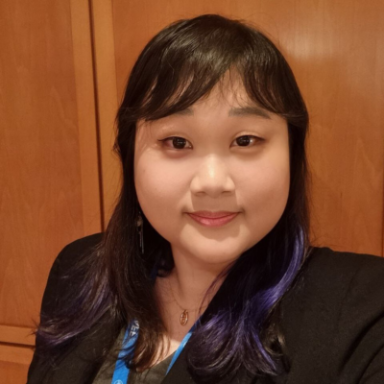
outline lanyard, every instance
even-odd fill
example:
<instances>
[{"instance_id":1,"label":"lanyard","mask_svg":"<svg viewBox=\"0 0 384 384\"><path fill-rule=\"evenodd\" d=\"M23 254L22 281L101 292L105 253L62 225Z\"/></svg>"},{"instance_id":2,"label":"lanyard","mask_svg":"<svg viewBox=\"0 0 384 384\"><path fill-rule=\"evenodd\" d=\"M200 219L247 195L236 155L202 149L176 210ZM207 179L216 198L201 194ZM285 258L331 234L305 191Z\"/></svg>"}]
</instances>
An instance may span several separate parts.
<instances>
[{"instance_id":1,"label":"lanyard","mask_svg":"<svg viewBox=\"0 0 384 384\"><path fill-rule=\"evenodd\" d=\"M134 321L131 326L128 327L125 333L123 344L123 348L120 350L116 364L111 384L127 384L130 370L122 359L125 355L126 350L129 354L134 347L138 337L138 333L139 329L138 323ZM185 336L176 351L167 370L166 375L168 373L176 361L191 336L194 329L195 329L196 323L195 323Z\"/></svg>"}]
</instances>

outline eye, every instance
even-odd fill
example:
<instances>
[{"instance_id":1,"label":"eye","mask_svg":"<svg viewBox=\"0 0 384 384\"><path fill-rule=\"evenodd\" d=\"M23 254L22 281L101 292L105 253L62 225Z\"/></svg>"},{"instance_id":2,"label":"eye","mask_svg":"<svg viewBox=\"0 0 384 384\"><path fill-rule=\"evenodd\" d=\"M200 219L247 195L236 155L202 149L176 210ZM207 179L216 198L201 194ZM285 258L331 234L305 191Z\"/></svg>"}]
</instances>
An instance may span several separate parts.
<instances>
[{"instance_id":1,"label":"eye","mask_svg":"<svg viewBox=\"0 0 384 384\"><path fill-rule=\"evenodd\" d=\"M187 149L192 148L192 147L188 140L185 139L181 137L169 137L164 139L158 140L162 142L164 146L175 149L179 150L183 149ZM189 146L186 147L186 144L189 143Z\"/></svg>"},{"instance_id":2,"label":"eye","mask_svg":"<svg viewBox=\"0 0 384 384\"><path fill-rule=\"evenodd\" d=\"M178 150L187 149L191 149L192 146L187 139L180 137L174 136L172 137L168 137L164 139L159 140L164 146L169 148ZM258 142L264 141L264 139L251 135L244 135L235 139L235 146L244 147L249 147L256 144Z\"/></svg>"},{"instance_id":3,"label":"eye","mask_svg":"<svg viewBox=\"0 0 384 384\"><path fill-rule=\"evenodd\" d=\"M264 141L264 139L255 136L249 135L246 135L236 138L234 142L238 145L234 145L237 146L244 147L248 147L259 142Z\"/></svg>"}]
</instances>

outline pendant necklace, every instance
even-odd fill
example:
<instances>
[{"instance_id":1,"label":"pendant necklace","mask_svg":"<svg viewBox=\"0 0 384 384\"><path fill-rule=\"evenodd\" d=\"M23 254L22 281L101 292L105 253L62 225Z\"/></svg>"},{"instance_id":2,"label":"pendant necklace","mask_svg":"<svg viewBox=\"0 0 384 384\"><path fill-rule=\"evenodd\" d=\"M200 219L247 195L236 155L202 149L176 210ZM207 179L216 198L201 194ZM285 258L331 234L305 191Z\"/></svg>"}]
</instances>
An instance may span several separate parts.
<instances>
[{"instance_id":1,"label":"pendant necklace","mask_svg":"<svg viewBox=\"0 0 384 384\"><path fill-rule=\"evenodd\" d=\"M174 300L177 305L182 311L182 312L179 317L179 321L182 326L184 326L188 323L189 317L189 312L195 312L202 308L204 308L208 305L206 305L203 307L195 309L187 309L179 304L175 297L170 283L168 279L169 288L171 292L171 294Z\"/></svg>"}]
</instances>

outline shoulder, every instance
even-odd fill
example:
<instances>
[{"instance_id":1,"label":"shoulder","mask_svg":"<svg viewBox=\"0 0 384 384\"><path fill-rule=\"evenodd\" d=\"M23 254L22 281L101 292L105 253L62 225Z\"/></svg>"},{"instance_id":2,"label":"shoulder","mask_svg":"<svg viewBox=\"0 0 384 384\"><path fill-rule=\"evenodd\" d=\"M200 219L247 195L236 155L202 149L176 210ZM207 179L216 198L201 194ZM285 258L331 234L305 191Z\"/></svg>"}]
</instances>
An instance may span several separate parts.
<instances>
[{"instance_id":1,"label":"shoulder","mask_svg":"<svg viewBox=\"0 0 384 384\"><path fill-rule=\"evenodd\" d=\"M319 248L315 246L310 253L297 279L297 293L308 297L311 301L316 300L325 303L329 306L333 303L338 306L345 303L353 297L369 295L371 300L375 298L375 293L379 292L383 295L384 285L384 258L368 254L335 251L326 247Z\"/></svg>"},{"instance_id":2,"label":"shoulder","mask_svg":"<svg viewBox=\"0 0 384 384\"><path fill-rule=\"evenodd\" d=\"M329 300L334 301L340 299L348 291L358 286L362 289L368 284L369 287L382 287L384 283L384 258L368 254L335 251L327 247L313 247L310 251L308 256L301 269L292 288L293 295L304 295L329 296Z\"/></svg>"},{"instance_id":3,"label":"shoulder","mask_svg":"<svg viewBox=\"0 0 384 384\"><path fill-rule=\"evenodd\" d=\"M53 266L63 268L68 267L85 255L90 253L95 247L101 243L103 234L101 233L97 233L76 240L66 245L61 251L58 255L53 265Z\"/></svg>"},{"instance_id":4,"label":"shoulder","mask_svg":"<svg viewBox=\"0 0 384 384\"><path fill-rule=\"evenodd\" d=\"M97 247L101 243L103 235L102 233L97 233L92 235L81 238L74 241L65 246L58 254L51 268L48 278L42 301L41 311L42 315L51 313L57 309L62 303L62 294L68 291L69 286L73 287L75 285L80 282L81 278L87 268L87 264L91 261L87 258Z\"/></svg>"},{"instance_id":5,"label":"shoulder","mask_svg":"<svg viewBox=\"0 0 384 384\"><path fill-rule=\"evenodd\" d=\"M310 252L308 258L305 263L304 266L311 275L314 275L328 273L333 273L343 271L343 273L347 278L361 270L361 268L367 271L372 271L378 268L379 270L383 271L384 267L384 258L375 255L349 252L335 251L327 247L313 247Z\"/></svg>"},{"instance_id":6,"label":"shoulder","mask_svg":"<svg viewBox=\"0 0 384 384\"><path fill-rule=\"evenodd\" d=\"M374 302L377 294L383 294L384 286L384 258L368 254L335 251L326 247L319 248L312 248L295 281L291 289L286 296L286 301L295 308L295 302L300 301L300 310L303 310L303 304L312 307L316 307L329 311L338 312L344 304L360 296L365 297L365 306L370 304L375 305L379 304ZM380 304L384 307L384 300L380 300Z\"/></svg>"},{"instance_id":7,"label":"shoulder","mask_svg":"<svg viewBox=\"0 0 384 384\"><path fill-rule=\"evenodd\" d=\"M89 375L90 370L97 368L103 349L113 341L114 323L108 316L104 316L93 324L89 324L89 328L74 337L70 337L60 348L53 347L38 332L36 336L36 346L33 358L28 373L28 383L65 382L77 383L84 382L84 377ZM59 253L52 266L42 300L39 330L43 326L45 335L53 330L58 334L54 327L58 319L68 319L68 316L77 316L81 309L78 293L84 289L84 284L87 280L86 275L92 265L97 253L98 247L102 242L103 234L99 233L76 240L65 246ZM76 312L67 309L76 307Z\"/></svg>"},{"instance_id":8,"label":"shoulder","mask_svg":"<svg viewBox=\"0 0 384 384\"><path fill-rule=\"evenodd\" d=\"M357 378L375 371L375 375L381 375L379 379L384 379L384 259L374 255L335 251L329 248L313 248L302 268L294 284L282 302L283 327L286 335L288 351L293 359L293 375L308 376L315 374L323 378L328 377L330 382L344 378L342 382L357 383ZM381 367L377 371L377 364Z\"/></svg>"}]
</instances>

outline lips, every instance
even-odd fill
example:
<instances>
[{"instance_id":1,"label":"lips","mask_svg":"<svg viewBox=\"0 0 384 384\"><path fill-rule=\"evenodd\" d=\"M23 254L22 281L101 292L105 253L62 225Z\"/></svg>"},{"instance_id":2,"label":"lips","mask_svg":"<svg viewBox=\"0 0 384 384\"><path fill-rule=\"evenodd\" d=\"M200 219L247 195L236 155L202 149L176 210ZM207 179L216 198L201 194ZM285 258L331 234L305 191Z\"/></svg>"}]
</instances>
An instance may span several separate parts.
<instances>
[{"instance_id":1,"label":"lips","mask_svg":"<svg viewBox=\"0 0 384 384\"><path fill-rule=\"evenodd\" d=\"M218 212L202 211L196 211L198 212L188 213L191 218L203 226L214 227L222 226L231 221L238 215L238 212L234 212L222 211Z\"/></svg>"},{"instance_id":2,"label":"lips","mask_svg":"<svg viewBox=\"0 0 384 384\"><path fill-rule=\"evenodd\" d=\"M197 212L193 212L189 213L192 214L196 216L207 218L219 218L237 213L238 212L220 211L216 212L206 211L195 211Z\"/></svg>"}]
</instances>

